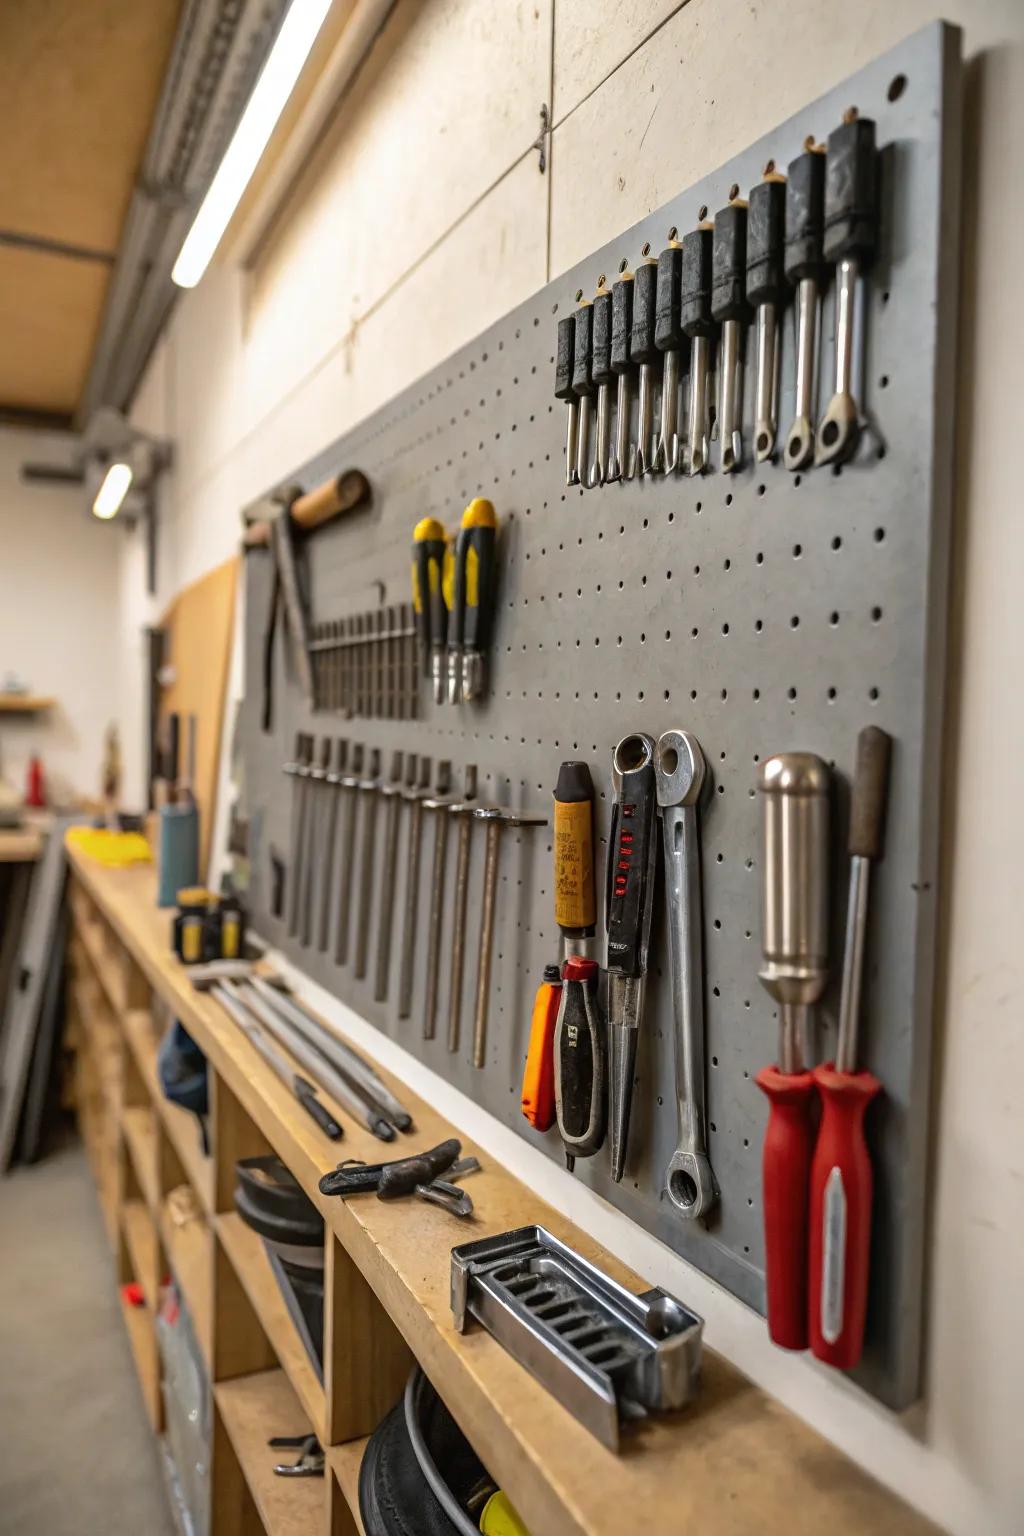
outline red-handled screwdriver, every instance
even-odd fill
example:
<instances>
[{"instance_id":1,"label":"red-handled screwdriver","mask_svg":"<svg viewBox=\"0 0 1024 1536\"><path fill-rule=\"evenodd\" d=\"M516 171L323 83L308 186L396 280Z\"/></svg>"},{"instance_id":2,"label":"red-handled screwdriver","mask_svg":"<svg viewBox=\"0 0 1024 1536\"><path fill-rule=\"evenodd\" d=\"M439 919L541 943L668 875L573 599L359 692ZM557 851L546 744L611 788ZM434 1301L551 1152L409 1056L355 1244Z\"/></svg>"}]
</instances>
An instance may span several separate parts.
<instances>
[{"instance_id":1,"label":"red-handled screwdriver","mask_svg":"<svg viewBox=\"0 0 1024 1536\"><path fill-rule=\"evenodd\" d=\"M814 1356L843 1370L855 1366L861 1356L867 1299L873 1178L863 1127L865 1112L882 1085L870 1072L856 1070L857 1042L864 955L870 863L882 856L891 738L877 726L868 726L859 734L849 834L850 880L836 1062L816 1067L813 1076L822 1100L822 1119L811 1168L809 1258L809 1335Z\"/></svg>"},{"instance_id":2,"label":"red-handled screwdriver","mask_svg":"<svg viewBox=\"0 0 1024 1536\"><path fill-rule=\"evenodd\" d=\"M770 1101L762 1163L767 1309L770 1338L783 1348L802 1349L807 1345L807 1248L808 1184L812 1146L813 1078L804 1065L810 1053L809 1030L811 1008L820 996L827 978L829 769L815 754L796 752L772 756L762 766L758 780L764 808L762 982L780 1006L780 1051L778 1064L760 1071L755 1080Z\"/></svg>"}]
</instances>

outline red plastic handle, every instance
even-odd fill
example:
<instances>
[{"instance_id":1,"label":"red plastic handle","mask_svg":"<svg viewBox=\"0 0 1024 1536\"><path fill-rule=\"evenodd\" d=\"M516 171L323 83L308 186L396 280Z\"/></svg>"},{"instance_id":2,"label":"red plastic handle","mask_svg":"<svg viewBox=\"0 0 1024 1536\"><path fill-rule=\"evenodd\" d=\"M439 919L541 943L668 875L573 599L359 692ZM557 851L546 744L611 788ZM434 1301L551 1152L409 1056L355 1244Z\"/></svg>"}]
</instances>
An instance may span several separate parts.
<instances>
[{"instance_id":1,"label":"red plastic handle","mask_svg":"<svg viewBox=\"0 0 1024 1536\"><path fill-rule=\"evenodd\" d=\"M812 1074L822 1101L822 1119L811 1168L809 1259L809 1337L814 1356L840 1369L851 1369L861 1357L867 1301L873 1177L863 1129L865 1111L882 1086L870 1072L838 1073L831 1063L816 1068Z\"/></svg>"},{"instance_id":2,"label":"red plastic handle","mask_svg":"<svg viewBox=\"0 0 1024 1536\"><path fill-rule=\"evenodd\" d=\"M763 1195L768 1329L772 1341L783 1348L799 1350L807 1347L807 1249L808 1183L812 1145L813 1078L810 1072L783 1074L774 1066L760 1071L754 1079L771 1103L763 1147Z\"/></svg>"}]
</instances>

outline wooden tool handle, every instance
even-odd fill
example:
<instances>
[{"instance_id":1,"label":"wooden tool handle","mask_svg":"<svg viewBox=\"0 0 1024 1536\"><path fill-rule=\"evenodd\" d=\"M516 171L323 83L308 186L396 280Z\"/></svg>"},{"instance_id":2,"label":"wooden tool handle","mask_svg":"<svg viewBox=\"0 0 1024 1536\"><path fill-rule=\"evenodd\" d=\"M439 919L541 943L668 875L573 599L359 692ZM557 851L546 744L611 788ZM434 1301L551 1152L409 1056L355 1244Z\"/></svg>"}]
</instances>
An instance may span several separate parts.
<instances>
[{"instance_id":1,"label":"wooden tool handle","mask_svg":"<svg viewBox=\"0 0 1024 1536\"><path fill-rule=\"evenodd\" d=\"M315 488L298 496L291 503L288 510L293 522L303 530L308 532L337 516L351 511L370 499L370 487L365 475L360 470L346 470ZM264 547L270 543L270 521L259 521L249 525L243 536L244 548Z\"/></svg>"}]
</instances>

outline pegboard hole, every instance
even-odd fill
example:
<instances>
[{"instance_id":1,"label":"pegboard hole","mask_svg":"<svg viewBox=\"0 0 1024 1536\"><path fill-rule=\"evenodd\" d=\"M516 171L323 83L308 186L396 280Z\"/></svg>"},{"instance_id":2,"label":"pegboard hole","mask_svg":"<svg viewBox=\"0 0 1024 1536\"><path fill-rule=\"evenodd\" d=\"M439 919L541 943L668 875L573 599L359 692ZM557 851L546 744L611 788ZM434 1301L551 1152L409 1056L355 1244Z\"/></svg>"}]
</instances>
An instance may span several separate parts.
<instances>
[{"instance_id":1,"label":"pegboard hole","mask_svg":"<svg viewBox=\"0 0 1024 1536\"><path fill-rule=\"evenodd\" d=\"M649 242L645 242L642 248L642 256L646 258L650 255L651 247Z\"/></svg>"},{"instance_id":2,"label":"pegboard hole","mask_svg":"<svg viewBox=\"0 0 1024 1536\"><path fill-rule=\"evenodd\" d=\"M875 529L874 534L874 539L876 543L880 543L884 541L886 536L886 532L884 528L880 527Z\"/></svg>"},{"instance_id":3,"label":"pegboard hole","mask_svg":"<svg viewBox=\"0 0 1024 1536\"><path fill-rule=\"evenodd\" d=\"M876 686L869 689L869 698L871 702L877 702L879 695L879 690Z\"/></svg>"},{"instance_id":4,"label":"pegboard hole","mask_svg":"<svg viewBox=\"0 0 1024 1536\"><path fill-rule=\"evenodd\" d=\"M888 387L890 381L888 375L882 374L879 380L879 384L880 388L884 389Z\"/></svg>"},{"instance_id":5,"label":"pegboard hole","mask_svg":"<svg viewBox=\"0 0 1024 1536\"><path fill-rule=\"evenodd\" d=\"M628 261L625 257L620 260L618 267L618 271L621 273L627 271Z\"/></svg>"},{"instance_id":6,"label":"pegboard hole","mask_svg":"<svg viewBox=\"0 0 1024 1536\"><path fill-rule=\"evenodd\" d=\"M739 195L739 186L737 183L733 183L729 190L729 201L731 202L737 199Z\"/></svg>"},{"instance_id":7,"label":"pegboard hole","mask_svg":"<svg viewBox=\"0 0 1024 1536\"><path fill-rule=\"evenodd\" d=\"M871 615L872 621L876 623L880 622L883 616L883 609L877 606L872 609Z\"/></svg>"},{"instance_id":8,"label":"pegboard hole","mask_svg":"<svg viewBox=\"0 0 1024 1536\"><path fill-rule=\"evenodd\" d=\"M887 92L887 98L890 103L897 101L903 94L907 84L907 79L905 75L901 73L893 77L889 85Z\"/></svg>"},{"instance_id":9,"label":"pegboard hole","mask_svg":"<svg viewBox=\"0 0 1024 1536\"><path fill-rule=\"evenodd\" d=\"M698 223L700 223L707 219L708 211L707 205L701 205L698 210L697 217Z\"/></svg>"},{"instance_id":10,"label":"pegboard hole","mask_svg":"<svg viewBox=\"0 0 1024 1536\"><path fill-rule=\"evenodd\" d=\"M677 226L674 225L669 229L667 237L669 241L676 241L678 233Z\"/></svg>"}]
</instances>

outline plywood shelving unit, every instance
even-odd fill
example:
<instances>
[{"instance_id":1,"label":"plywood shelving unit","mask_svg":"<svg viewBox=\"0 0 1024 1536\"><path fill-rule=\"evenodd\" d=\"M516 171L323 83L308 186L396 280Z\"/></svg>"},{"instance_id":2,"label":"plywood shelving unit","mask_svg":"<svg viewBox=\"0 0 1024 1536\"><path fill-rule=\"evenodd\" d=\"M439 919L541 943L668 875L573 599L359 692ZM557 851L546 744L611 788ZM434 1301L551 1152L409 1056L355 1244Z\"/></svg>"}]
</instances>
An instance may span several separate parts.
<instances>
[{"instance_id":1,"label":"plywood shelving unit","mask_svg":"<svg viewBox=\"0 0 1024 1536\"><path fill-rule=\"evenodd\" d=\"M740 1536L754 1529L786 1529L798 1536L828 1528L831 1536L916 1536L932 1527L711 1351L705 1350L702 1395L690 1413L644 1426L617 1457L604 1449L484 1331L454 1332L449 1310L449 1248L467 1233L444 1212L418 1202L333 1201L318 1194L317 1179L339 1156L217 1004L194 990L169 948L168 914L156 910L153 869L104 870L72 851L69 1038L76 1046L79 1119L121 1279L139 1281L146 1305L122 1307L147 1413L159 1434L163 1407L156 1313L163 1282L173 1271L207 1363L212 1399L211 1536L361 1536L357 1477L367 1437L399 1398L416 1357L535 1536L619 1536L623 1531L700 1529L707 1536ZM234 1167L240 1157L276 1151L326 1218L324 1380L320 1382L281 1298L262 1245L233 1210ZM476 1237L538 1220L637 1291L647 1285L463 1136L485 1166L473 1183ZM160 1031L176 1016L206 1053L210 1076L210 1157L202 1151L194 1117L166 1102L159 1088L157 1055ZM324 1480L277 1479L269 1436L311 1429L326 1448ZM406 1085L380 1069L415 1117L415 1148L458 1133ZM381 1145L345 1118L344 1155L377 1162Z\"/></svg>"}]
</instances>

